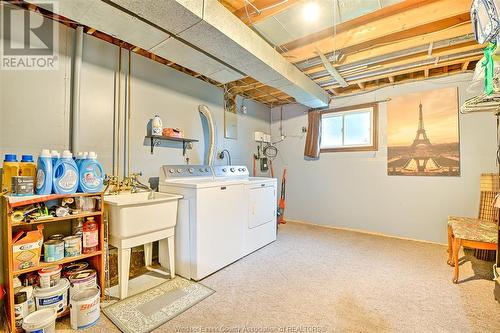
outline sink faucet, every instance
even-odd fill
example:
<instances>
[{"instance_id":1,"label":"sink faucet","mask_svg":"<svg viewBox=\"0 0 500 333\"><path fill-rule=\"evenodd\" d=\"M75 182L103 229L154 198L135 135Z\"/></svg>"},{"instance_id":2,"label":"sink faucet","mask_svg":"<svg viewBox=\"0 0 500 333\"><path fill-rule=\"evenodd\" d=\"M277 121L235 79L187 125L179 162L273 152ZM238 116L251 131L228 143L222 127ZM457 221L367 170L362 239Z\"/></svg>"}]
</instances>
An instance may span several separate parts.
<instances>
[{"instance_id":1,"label":"sink faucet","mask_svg":"<svg viewBox=\"0 0 500 333\"><path fill-rule=\"evenodd\" d=\"M132 173L128 178L130 182L131 189L131 193L137 193L143 191L149 191L148 200L150 200L154 198L154 190L152 189L148 186L139 181L139 176L142 176L142 172L138 172L140 173Z\"/></svg>"},{"instance_id":2,"label":"sink faucet","mask_svg":"<svg viewBox=\"0 0 500 333\"><path fill-rule=\"evenodd\" d=\"M117 176L111 175L112 176L107 175L104 181L104 183L106 186L104 190L104 193L113 194L119 194L121 190L121 186L122 184L119 180Z\"/></svg>"}]
</instances>

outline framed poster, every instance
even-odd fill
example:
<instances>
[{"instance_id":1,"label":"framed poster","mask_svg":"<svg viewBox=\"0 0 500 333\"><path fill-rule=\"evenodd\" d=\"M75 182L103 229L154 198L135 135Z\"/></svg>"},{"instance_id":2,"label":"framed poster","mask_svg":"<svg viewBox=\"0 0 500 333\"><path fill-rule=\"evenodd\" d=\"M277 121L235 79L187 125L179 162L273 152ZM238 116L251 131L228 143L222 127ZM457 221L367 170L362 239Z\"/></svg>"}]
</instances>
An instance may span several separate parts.
<instances>
[{"instance_id":1,"label":"framed poster","mask_svg":"<svg viewBox=\"0 0 500 333\"><path fill-rule=\"evenodd\" d=\"M388 119L388 175L421 176L460 176L460 157L458 95L457 87L451 87L409 94L392 98L388 103L387 109Z\"/></svg>"}]
</instances>

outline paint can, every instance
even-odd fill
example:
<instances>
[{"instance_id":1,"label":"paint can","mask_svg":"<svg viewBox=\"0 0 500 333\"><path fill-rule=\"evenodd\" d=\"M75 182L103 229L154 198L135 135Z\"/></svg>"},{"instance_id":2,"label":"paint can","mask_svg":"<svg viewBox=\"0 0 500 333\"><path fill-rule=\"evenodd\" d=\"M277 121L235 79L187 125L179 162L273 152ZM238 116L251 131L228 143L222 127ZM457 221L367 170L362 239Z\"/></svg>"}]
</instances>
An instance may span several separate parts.
<instances>
[{"instance_id":1,"label":"paint can","mask_svg":"<svg viewBox=\"0 0 500 333\"><path fill-rule=\"evenodd\" d=\"M85 289L80 291L70 297L70 318L71 328L74 330L87 328L95 324L98 320L100 316L100 291L98 287L93 287L95 288Z\"/></svg>"},{"instance_id":2,"label":"paint can","mask_svg":"<svg viewBox=\"0 0 500 333\"><path fill-rule=\"evenodd\" d=\"M59 314L65 311L67 307L68 303L68 295L69 283L66 278L61 278L56 286L49 288L44 289L39 287L35 287L34 294L36 305L37 310L48 308L52 308L56 309L57 313Z\"/></svg>"},{"instance_id":3,"label":"paint can","mask_svg":"<svg viewBox=\"0 0 500 333\"><path fill-rule=\"evenodd\" d=\"M68 236L63 239L64 241L64 256L67 257L79 256L82 252L82 239L78 236Z\"/></svg>"},{"instance_id":4,"label":"paint can","mask_svg":"<svg viewBox=\"0 0 500 333\"><path fill-rule=\"evenodd\" d=\"M77 272L87 269L89 266L90 265L86 262L76 262L78 263L73 263L64 267L62 273L63 277L67 278L74 273Z\"/></svg>"},{"instance_id":5,"label":"paint can","mask_svg":"<svg viewBox=\"0 0 500 333\"><path fill-rule=\"evenodd\" d=\"M42 289L54 287L55 286L59 283L61 275L61 269L62 269L61 265L56 265L52 266L46 267L38 271L39 279L39 284Z\"/></svg>"},{"instance_id":6,"label":"paint can","mask_svg":"<svg viewBox=\"0 0 500 333\"><path fill-rule=\"evenodd\" d=\"M45 309L36 311L26 317L23 322L22 328L28 333L55 333L55 323L57 315L57 311L52 308L47 308Z\"/></svg>"},{"instance_id":7,"label":"paint can","mask_svg":"<svg viewBox=\"0 0 500 333\"><path fill-rule=\"evenodd\" d=\"M69 276L70 288L70 299L74 295L81 291L85 289L91 288L95 288L97 285L97 275L95 270L91 269L88 269L80 271L74 273Z\"/></svg>"},{"instance_id":8,"label":"paint can","mask_svg":"<svg viewBox=\"0 0 500 333\"><path fill-rule=\"evenodd\" d=\"M64 258L64 241L60 240L54 240L49 240L48 241L44 243L44 261L47 262L53 262L58 261Z\"/></svg>"},{"instance_id":9,"label":"paint can","mask_svg":"<svg viewBox=\"0 0 500 333\"><path fill-rule=\"evenodd\" d=\"M50 236L49 236L48 240L63 240L64 236L63 234L54 234Z\"/></svg>"}]
</instances>

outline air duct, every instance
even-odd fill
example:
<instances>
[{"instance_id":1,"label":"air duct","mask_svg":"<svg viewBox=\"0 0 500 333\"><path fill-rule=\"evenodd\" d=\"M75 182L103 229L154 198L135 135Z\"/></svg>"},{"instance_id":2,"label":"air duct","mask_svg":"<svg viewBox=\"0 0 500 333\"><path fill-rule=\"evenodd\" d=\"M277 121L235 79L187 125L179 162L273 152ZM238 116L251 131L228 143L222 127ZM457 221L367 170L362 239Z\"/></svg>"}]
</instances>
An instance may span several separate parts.
<instances>
[{"instance_id":1,"label":"air duct","mask_svg":"<svg viewBox=\"0 0 500 333\"><path fill-rule=\"evenodd\" d=\"M206 143L206 147L204 161L204 165L213 165L215 145L215 127L213 119L209 108L205 105L199 105L198 110L205 120L207 125L208 143Z\"/></svg>"},{"instance_id":2,"label":"air duct","mask_svg":"<svg viewBox=\"0 0 500 333\"><path fill-rule=\"evenodd\" d=\"M324 90L287 60L216 0L58 0L51 1L59 3L54 7L57 14L117 37L214 79L222 83L232 81L247 75L267 85L283 91L296 99L300 103L310 107L328 107L329 96ZM34 0L27 1L37 4Z\"/></svg>"}]
</instances>

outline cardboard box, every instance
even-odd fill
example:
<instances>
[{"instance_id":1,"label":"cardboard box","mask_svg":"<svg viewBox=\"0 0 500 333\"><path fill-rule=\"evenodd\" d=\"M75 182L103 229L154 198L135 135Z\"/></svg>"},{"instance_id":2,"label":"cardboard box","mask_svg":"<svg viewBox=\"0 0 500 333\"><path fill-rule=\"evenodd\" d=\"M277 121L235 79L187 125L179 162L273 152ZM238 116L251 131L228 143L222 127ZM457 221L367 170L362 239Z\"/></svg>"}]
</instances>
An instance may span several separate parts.
<instances>
[{"instance_id":1,"label":"cardboard box","mask_svg":"<svg viewBox=\"0 0 500 333\"><path fill-rule=\"evenodd\" d=\"M37 230L27 231L19 231L13 238L13 270L20 270L32 267L38 266L40 261L42 244L43 244L43 232L42 234L43 225L38 225Z\"/></svg>"}]
</instances>

